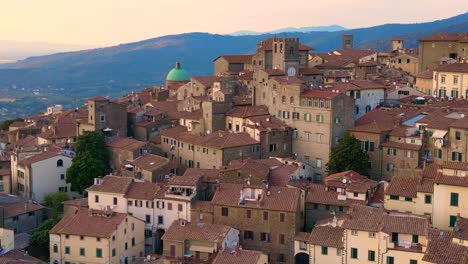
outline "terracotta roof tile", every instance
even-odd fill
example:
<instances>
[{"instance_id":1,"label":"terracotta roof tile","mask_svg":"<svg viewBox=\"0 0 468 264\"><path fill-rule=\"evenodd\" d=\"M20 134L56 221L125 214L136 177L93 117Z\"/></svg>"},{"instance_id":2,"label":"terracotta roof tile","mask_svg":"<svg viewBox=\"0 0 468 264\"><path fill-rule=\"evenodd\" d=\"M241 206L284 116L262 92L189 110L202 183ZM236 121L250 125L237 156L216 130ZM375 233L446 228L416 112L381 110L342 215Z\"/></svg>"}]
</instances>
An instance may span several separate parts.
<instances>
[{"instance_id":1,"label":"terracotta roof tile","mask_svg":"<svg viewBox=\"0 0 468 264\"><path fill-rule=\"evenodd\" d=\"M430 229L429 233L428 242L428 246L426 251L422 260L433 263L454 264L466 264L468 261L468 247L453 243L452 240L454 236L454 232L440 230L436 229Z\"/></svg>"},{"instance_id":2,"label":"terracotta roof tile","mask_svg":"<svg viewBox=\"0 0 468 264\"><path fill-rule=\"evenodd\" d=\"M306 90L304 90L300 95L301 97L308 98L316 98L331 99L340 95L340 93L333 92L329 91L324 91L308 89Z\"/></svg>"},{"instance_id":3,"label":"terracotta roof tile","mask_svg":"<svg viewBox=\"0 0 468 264\"><path fill-rule=\"evenodd\" d=\"M5 253L0 256L0 264L45 264L47 263L43 261L32 256L27 253L27 251L23 251L18 249L14 249Z\"/></svg>"},{"instance_id":4,"label":"terracotta roof tile","mask_svg":"<svg viewBox=\"0 0 468 264\"><path fill-rule=\"evenodd\" d=\"M119 224L123 223L127 216L127 214L108 211L91 210L92 213L85 209L81 209L76 214L64 216L49 232L51 234L59 234L78 235L105 238L109 238L117 229Z\"/></svg>"},{"instance_id":5,"label":"terracotta roof tile","mask_svg":"<svg viewBox=\"0 0 468 264\"><path fill-rule=\"evenodd\" d=\"M458 170L468 171L468 162L459 162L447 161L443 163L442 167L447 169L451 169Z\"/></svg>"},{"instance_id":6,"label":"terracotta roof tile","mask_svg":"<svg viewBox=\"0 0 468 264\"><path fill-rule=\"evenodd\" d=\"M294 240L295 239L297 241L302 241L306 242L308 241L311 234L312 233L302 232L298 232L295 236Z\"/></svg>"},{"instance_id":7,"label":"terracotta roof tile","mask_svg":"<svg viewBox=\"0 0 468 264\"><path fill-rule=\"evenodd\" d=\"M224 240L231 228L230 226L214 224L210 224L206 223L199 224L191 222L185 222L185 225L181 225L179 221L174 221L165 233L162 238L165 241L183 241L192 240L204 242L211 242L216 243L221 242Z\"/></svg>"},{"instance_id":8,"label":"terracotta roof tile","mask_svg":"<svg viewBox=\"0 0 468 264\"><path fill-rule=\"evenodd\" d=\"M454 235L455 238L464 240L468 240L468 218L466 218L458 216L457 220L455 224Z\"/></svg>"},{"instance_id":9,"label":"terracotta roof tile","mask_svg":"<svg viewBox=\"0 0 468 264\"><path fill-rule=\"evenodd\" d=\"M419 41L468 41L468 32L463 32L465 33L437 33L427 36L420 38Z\"/></svg>"},{"instance_id":10,"label":"terracotta roof tile","mask_svg":"<svg viewBox=\"0 0 468 264\"><path fill-rule=\"evenodd\" d=\"M28 166L34 163L49 159L58 156L62 156L61 154L54 151L45 151L34 155L28 158L26 158L20 161L18 164L24 166ZM63 156L64 158L66 157L64 156Z\"/></svg>"},{"instance_id":11,"label":"terracotta roof tile","mask_svg":"<svg viewBox=\"0 0 468 264\"><path fill-rule=\"evenodd\" d=\"M275 186L270 186L270 195L266 195L266 191L264 190L260 202L247 202L246 200L244 205L240 205L240 193L243 188L243 184L232 184L224 183L219 186L212 200L212 204L216 205L237 207L258 208L270 210L290 212L294 212L298 209L299 195L299 189Z\"/></svg>"},{"instance_id":12,"label":"terracotta roof tile","mask_svg":"<svg viewBox=\"0 0 468 264\"><path fill-rule=\"evenodd\" d=\"M345 206L350 206L354 204L365 204L366 202L362 200L349 199L343 200L338 200L338 192L334 191L327 191L325 185L321 184L310 184L307 191L306 198L306 203L322 204L328 205Z\"/></svg>"},{"instance_id":13,"label":"terracotta roof tile","mask_svg":"<svg viewBox=\"0 0 468 264\"><path fill-rule=\"evenodd\" d=\"M200 181L201 176L195 175L191 176L174 176L169 179L167 183L168 185L183 186L197 186L197 185Z\"/></svg>"},{"instance_id":14,"label":"terracotta roof tile","mask_svg":"<svg viewBox=\"0 0 468 264\"><path fill-rule=\"evenodd\" d=\"M146 181L142 182L133 182L129 187L124 197L127 198L145 200L154 200L156 196L156 194L159 190L161 187L159 184Z\"/></svg>"},{"instance_id":15,"label":"terracotta roof tile","mask_svg":"<svg viewBox=\"0 0 468 264\"><path fill-rule=\"evenodd\" d=\"M4 209L3 210L3 217L5 218L9 218L23 214L40 210L46 208L38 204L34 203L30 203L27 201L17 201L19 202L9 203L4 203L0 204L0 208Z\"/></svg>"},{"instance_id":16,"label":"terracotta roof tile","mask_svg":"<svg viewBox=\"0 0 468 264\"><path fill-rule=\"evenodd\" d=\"M145 155L139 157L131 162L132 165L141 169L152 172L157 170L164 166L168 165L170 161L169 159L157 155L151 154L143 154Z\"/></svg>"},{"instance_id":17,"label":"terracotta roof tile","mask_svg":"<svg viewBox=\"0 0 468 264\"><path fill-rule=\"evenodd\" d=\"M343 248L343 241L344 229L340 227L324 226L316 226L312 231L308 240L308 244L324 246L336 248Z\"/></svg>"},{"instance_id":18,"label":"terracotta roof tile","mask_svg":"<svg viewBox=\"0 0 468 264\"><path fill-rule=\"evenodd\" d=\"M273 76L275 77L271 77L271 79L283 85L300 85L304 83L304 81L303 81L297 77L291 76Z\"/></svg>"},{"instance_id":19,"label":"terracotta roof tile","mask_svg":"<svg viewBox=\"0 0 468 264\"><path fill-rule=\"evenodd\" d=\"M108 148L109 147L121 149L132 151L139 149L145 146L148 143L141 141L139 141L135 139L127 137L117 137L107 143Z\"/></svg>"},{"instance_id":20,"label":"terracotta roof tile","mask_svg":"<svg viewBox=\"0 0 468 264\"><path fill-rule=\"evenodd\" d=\"M222 55L217 57L214 61L219 60L217 59L222 58L224 59L230 63L236 63L251 64L252 62L252 57L255 55L249 54L245 55Z\"/></svg>"},{"instance_id":21,"label":"terracotta roof tile","mask_svg":"<svg viewBox=\"0 0 468 264\"><path fill-rule=\"evenodd\" d=\"M268 108L263 105L259 105L261 106L247 106L237 107L226 113L226 116L244 118L255 116L263 116L267 115L269 116Z\"/></svg>"},{"instance_id":22,"label":"terracotta roof tile","mask_svg":"<svg viewBox=\"0 0 468 264\"><path fill-rule=\"evenodd\" d=\"M133 178L108 175L103 178L101 184L95 184L87 188L86 191L110 193L122 194L126 194L130 187L133 181Z\"/></svg>"},{"instance_id":23,"label":"terracotta roof tile","mask_svg":"<svg viewBox=\"0 0 468 264\"><path fill-rule=\"evenodd\" d=\"M213 261L212 264L257 264L260 259L260 258L264 253L257 251L242 249L238 250L234 250L233 254L231 249L224 249L222 252L218 253L218 254Z\"/></svg>"},{"instance_id":24,"label":"terracotta roof tile","mask_svg":"<svg viewBox=\"0 0 468 264\"><path fill-rule=\"evenodd\" d=\"M220 171L217 169L207 169L191 168L187 168L183 175L184 177L187 176L199 176L203 178L203 181L214 182L215 182L220 179Z\"/></svg>"},{"instance_id":25,"label":"terracotta roof tile","mask_svg":"<svg viewBox=\"0 0 468 264\"><path fill-rule=\"evenodd\" d=\"M326 176L324 180L325 186L340 188L344 188L346 184L346 191L353 192L366 193L370 189L377 187L378 182L371 180L367 177L360 174L352 170L342 172L333 174ZM342 179L346 179L348 183L344 184Z\"/></svg>"}]
</instances>

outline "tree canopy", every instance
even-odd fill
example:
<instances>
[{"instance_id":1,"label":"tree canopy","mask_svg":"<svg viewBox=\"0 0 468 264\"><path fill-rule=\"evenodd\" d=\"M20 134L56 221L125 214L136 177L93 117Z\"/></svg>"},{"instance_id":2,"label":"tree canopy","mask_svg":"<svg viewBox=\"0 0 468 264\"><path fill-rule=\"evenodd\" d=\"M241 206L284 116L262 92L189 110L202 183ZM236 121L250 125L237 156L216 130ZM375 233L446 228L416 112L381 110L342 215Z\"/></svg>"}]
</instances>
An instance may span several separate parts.
<instances>
[{"instance_id":1,"label":"tree canopy","mask_svg":"<svg viewBox=\"0 0 468 264\"><path fill-rule=\"evenodd\" d=\"M67 169L66 183L71 183L73 189L82 194L85 189L93 184L94 178L106 175L109 171L109 154L102 134L98 132L86 132L81 136L79 136L75 147L77 155L72 161L71 167Z\"/></svg>"},{"instance_id":2,"label":"tree canopy","mask_svg":"<svg viewBox=\"0 0 468 264\"><path fill-rule=\"evenodd\" d=\"M356 139L353 135L347 133L339 142L337 146L332 149L330 156L330 160L327 165L327 172L331 174L335 173L349 170L353 170L363 175L367 175L367 172L369 168L369 158L367 153L363 150L362 150L360 141Z\"/></svg>"},{"instance_id":3,"label":"tree canopy","mask_svg":"<svg viewBox=\"0 0 468 264\"><path fill-rule=\"evenodd\" d=\"M51 193L48 193L44 198L44 203L46 207L50 208L52 218L58 217L62 214L64 209L63 202L69 199L68 194L63 192L55 192Z\"/></svg>"}]
</instances>

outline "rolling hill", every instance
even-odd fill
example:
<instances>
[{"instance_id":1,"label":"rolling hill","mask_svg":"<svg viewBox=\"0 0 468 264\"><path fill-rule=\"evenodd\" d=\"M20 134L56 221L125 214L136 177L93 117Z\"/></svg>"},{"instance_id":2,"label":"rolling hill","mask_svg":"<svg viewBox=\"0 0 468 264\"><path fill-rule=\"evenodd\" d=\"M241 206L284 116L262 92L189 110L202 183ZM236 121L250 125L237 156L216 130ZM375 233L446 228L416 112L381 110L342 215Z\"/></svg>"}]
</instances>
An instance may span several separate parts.
<instances>
[{"instance_id":1,"label":"rolling hill","mask_svg":"<svg viewBox=\"0 0 468 264\"><path fill-rule=\"evenodd\" d=\"M263 39L273 36L272 34L241 36L221 35L205 33L188 33L177 35L170 35L111 47L61 53L44 56L32 57L13 63L0 65L0 90L5 96L17 98L23 93L28 93L27 99L17 101L30 113L35 113L49 103L61 103L69 106L82 103L85 98L96 95L118 96L123 93L146 86L163 83L166 74L174 65L175 61L180 60L184 68L192 75L211 75L213 69L212 60L221 54L238 54L254 52L256 43ZM387 24L373 27L331 32L303 32L287 33L287 37L299 37L302 42L315 48L315 52L322 52L340 48L342 33L354 34L355 47L359 48L383 50L390 48L390 39L397 36L404 38L406 47L417 47L417 38L437 32L460 32L468 30L468 13L450 18L427 23L407 24ZM2 107L8 107L0 104L0 113Z\"/></svg>"}]
</instances>

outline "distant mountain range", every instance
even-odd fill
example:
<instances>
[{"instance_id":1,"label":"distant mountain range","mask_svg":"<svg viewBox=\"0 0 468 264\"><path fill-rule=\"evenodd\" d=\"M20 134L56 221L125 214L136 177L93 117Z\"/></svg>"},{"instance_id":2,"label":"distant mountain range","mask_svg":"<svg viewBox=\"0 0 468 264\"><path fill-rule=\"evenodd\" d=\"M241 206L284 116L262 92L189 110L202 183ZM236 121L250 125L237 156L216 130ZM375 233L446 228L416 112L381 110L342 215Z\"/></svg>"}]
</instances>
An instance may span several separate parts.
<instances>
[{"instance_id":1,"label":"distant mountain range","mask_svg":"<svg viewBox=\"0 0 468 264\"><path fill-rule=\"evenodd\" d=\"M319 31L328 32L332 32L346 30L348 29L344 27L339 25L330 25L328 26L323 26L301 27L298 28L294 27L289 27L267 32L260 32L245 30L237 31L233 33L232 33L228 35L237 36L255 35L270 34L286 33L295 32L300 32L304 33L309 32L315 32Z\"/></svg>"},{"instance_id":2,"label":"distant mountain range","mask_svg":"<svg viewBox=\"0 0 468 264\"><path fill-rule=\"evenodd\" d=\"M257 35L237 36L202 33L185 33L187 34L171 35L116 46L72 52L67 52L28 58L11 64L0 64L0 96L18 98L19 95L28 94L27 98L18 100L19 104L23 101L25 110L34 113L49 103L61 103L67 106L82 103L86 97L97 95L115 96L150 85L162 84L168 71L174 67L175 61L181 61L182 65L192 76L201 75L211 75L213 71L213 59L222 54L242 54L255 52L256 43L266 38L275 36L275 33ZM390 46L390 39L394 37L403 37L405 47L413 48L417 46L418 38L438 32L462 32L468 30L468 13L450 18L427 23L407 24L388 24L366 28L329 32L289 32L288 37L299 37L302 43L314 47L316 52L324 52L341 48L341 34L346 33L354 34L354 47L362 49L388 50ZM0 113L4 105L0 104Z\"/></svg>"}]
</instances>

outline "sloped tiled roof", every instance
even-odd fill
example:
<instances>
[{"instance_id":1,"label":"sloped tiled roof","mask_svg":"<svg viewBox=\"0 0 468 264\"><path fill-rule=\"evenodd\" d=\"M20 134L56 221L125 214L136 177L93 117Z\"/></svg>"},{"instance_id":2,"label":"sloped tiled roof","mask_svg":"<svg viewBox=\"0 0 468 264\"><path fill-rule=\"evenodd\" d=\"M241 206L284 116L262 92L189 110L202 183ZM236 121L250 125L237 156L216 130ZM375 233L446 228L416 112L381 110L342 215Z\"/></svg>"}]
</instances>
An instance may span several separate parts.
<instances>
[{"instance_id":1,"label":"sloped tiled roof","mask_svg":"<svg viewBox=\"0 0 468 264\"><path fill-rule=\"evenodd\" d=\"M343 248L343 241L344 229L340 227L324 226L316 226L312 231L308 240L308 244L317 245L336 248Z\"/></svg>"},{"instance_id":2,"label":"sloped tiled roof","mask_svg":"<svg viewBox=\"0 0 468 264\"><path fill-rule=\"evenodd\" d=\"M133 178L108 175L103 178L101 184L95 184L87 188L86 191L101 192L107 193L126 194L130 187L133 181Z\"/></svg>"},{"instance_id":3,"label":"sloped tiled roof","mask_svg":"<svg viewBox=\"0 0 468 264\"><path fill-rule=\"evenodd\" d=\"M187 222L183 225L178 221L174 221L165 233L162 238L165 241L184 241L191 240L203 242L211 242L215 243L222 242L227 235L231 228L231 227L225 225L211 224L205 223L199 224L191 222Z\"/></svg>"},{"instance_id":4,"label":"sloped tiled roof","mask_svg":"<svg viewBox=\"0 0 468 264\"><path fill-rule=\"evenodd\" d=\"M259 105L261 106L247 106L237 107L226 113L226 116L244 118L255 116L258 116L269 115L268 109L269 108L263 105Z\"/></svg>"},{"instance_id":5,"label":"sloped tiled roof","mask_svg":"<svg viewBox=\"0 0 468 264\"><path fill-rule=\"evenodd\" d=\"M131 162L134 166L142 169L145 170L153 172L162 167L169 164L170 160L166 158L157 155L151 154L143 154L145 155L139 157Z\"/></svg>"},{"instance_id":6,"label":"sloped tiled roof","mask_svg":"<svg viewBox=\"0 0 468 264\"><path fill-rule=\"evenodd\" d=\"M85 236L104 238L109 238L117 229L120 224L124 221L128 214L113 212L108 212L93 210L91 214L87 209L81 209L76 214L64 216L49 232L51 234L63 234Z\"/></svg>"},{"instance_id":7,"label":"sloped tiled roof","mask_svg":"<svg viewBox=\"0 0 468 264\"><path fill-rule=\"evenodd\" d=\"M260 259L261 255L265 254L260 251L248 250L244 249L234 250L235 253L232 253L232 250L227 248L220 252L213 261L212 264L257 264Z\"/></svg>"},{"instance_id":8,"label":"sloped tiled roof","mask_svg":"<svg viewBox=\"0 0 468 264\"><path fill-rule=\"evenodd\" d=\"M450 231L446 231L435 229L430 229L429 233L428 242L428 246L426 251L422 260L433 263L454 264L466 264L468 261L468 248L462 245L456 244L452 242L454 235L454 233Z\"/></svg>"}]
</instances>

